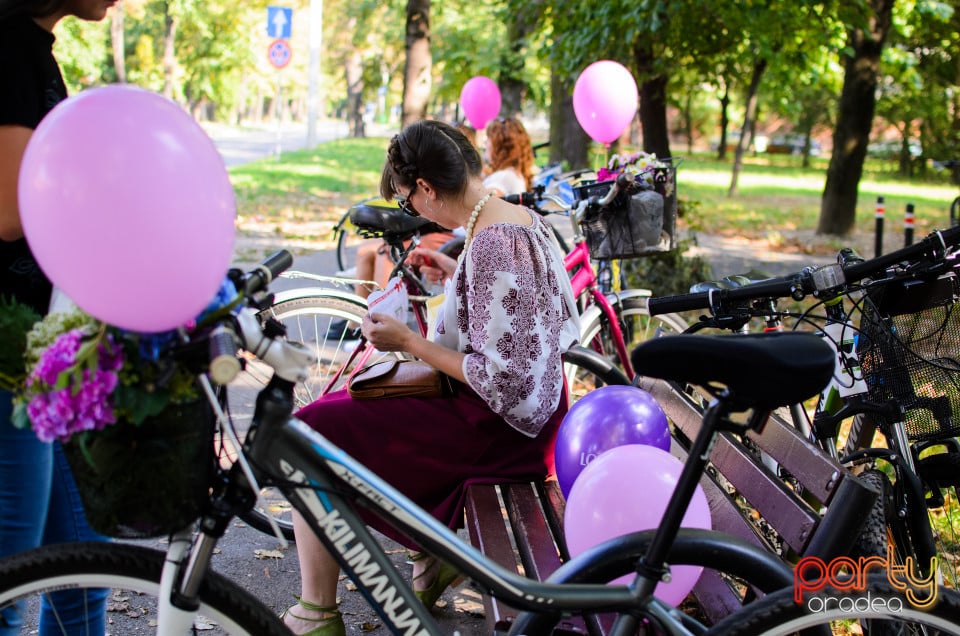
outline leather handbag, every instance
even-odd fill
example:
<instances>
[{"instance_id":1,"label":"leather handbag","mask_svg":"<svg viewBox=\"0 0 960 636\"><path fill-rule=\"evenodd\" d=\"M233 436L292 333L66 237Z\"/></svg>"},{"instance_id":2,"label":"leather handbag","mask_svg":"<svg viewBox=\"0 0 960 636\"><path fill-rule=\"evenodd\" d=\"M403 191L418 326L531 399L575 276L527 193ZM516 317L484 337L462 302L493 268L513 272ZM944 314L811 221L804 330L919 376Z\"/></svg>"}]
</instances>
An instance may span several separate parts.
<instances>
[{"instance_id":1,"label":"leather handbag","mask_svg":"<svg viewBox=\"0 0 960 636\"><path fill-rule=\"evenodd\" d=\"M347 390L353 399L380 399L396 397L413 397L432 398L449 396L453 394L450 378L426 362L419 360L402 360L392 359L378 362L362 369L349 380Z\"/></svg>"}]
</instances>

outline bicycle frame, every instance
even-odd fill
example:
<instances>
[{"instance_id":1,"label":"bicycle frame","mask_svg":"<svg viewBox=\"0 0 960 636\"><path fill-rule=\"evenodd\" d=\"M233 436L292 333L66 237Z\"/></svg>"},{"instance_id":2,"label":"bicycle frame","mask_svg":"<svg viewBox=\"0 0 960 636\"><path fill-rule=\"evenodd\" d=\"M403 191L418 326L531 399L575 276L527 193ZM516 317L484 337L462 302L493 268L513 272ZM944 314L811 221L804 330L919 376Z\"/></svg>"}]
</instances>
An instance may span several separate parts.
<instances>
[{"instance_id":1,"label":"bicycle frame","mask_svg":"<svg viewBox=\"0 0 960 636\"><path fill-rule=\"evenodd\" d=\"M277 486L301 514L365 597L379 612L392 633L438 634L435 622L389 559L353 507L358 506L391 518L395 526L437 557L451 563L485 588L497 590L499 596L517 606L539 611L554 611L568 609L624 610L642 606L654 616L667 623L672 609L651 598L644 599L640 587L593 585L552 585L524 578L495 564L399 492L299 420L279 413L273 416L255 415L254 426L261 428L244 447L245 453L262 477L284 476Z\"/></svg>"}]
</instances>

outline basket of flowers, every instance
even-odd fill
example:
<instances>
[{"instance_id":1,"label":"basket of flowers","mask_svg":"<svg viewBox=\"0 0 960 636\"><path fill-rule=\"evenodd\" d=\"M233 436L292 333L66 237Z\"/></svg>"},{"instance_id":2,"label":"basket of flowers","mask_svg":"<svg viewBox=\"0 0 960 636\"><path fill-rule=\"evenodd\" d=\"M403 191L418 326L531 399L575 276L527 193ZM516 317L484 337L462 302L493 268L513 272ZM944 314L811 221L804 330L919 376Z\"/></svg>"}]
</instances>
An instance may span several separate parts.
<instances>
[{"instance_id":1,"label":"basket of flowers","mask_svg":"<svg viewBox=\"0 0 960 636\"><path fill-rule=\"evenodd\" d=\"M176 332L153 334L134 333L109 326L76 309L45 315L26 335L26 378L14 404L14 423L32 427L42 441L61 441L81 496L90 526L101 534L123 538L143 538L163 535L182 528L201 515L214 475L213 415L193 372L173 353L178 342Z\"/></svg>"},{"instance_id":2,"label":"basket of flowers","mask_svg":"<svg viewBox=\"0 0 960 636\"><path fill-rule=\"evenodd\" d=\"M598 259L620 259L641 257L649 254L670 251L676 247L675 235L677 214L676 169L671 161L658 159L656 155L641 152L629 155L613 155L605 168L598 170L596 182L578 186L575 190L578 199L606 195L619 175L624 173L634 177L633 186L629 192L620 192L611 204L603 208L588 211L581 224L591 257Z\"/></svg>"}]
</instances>

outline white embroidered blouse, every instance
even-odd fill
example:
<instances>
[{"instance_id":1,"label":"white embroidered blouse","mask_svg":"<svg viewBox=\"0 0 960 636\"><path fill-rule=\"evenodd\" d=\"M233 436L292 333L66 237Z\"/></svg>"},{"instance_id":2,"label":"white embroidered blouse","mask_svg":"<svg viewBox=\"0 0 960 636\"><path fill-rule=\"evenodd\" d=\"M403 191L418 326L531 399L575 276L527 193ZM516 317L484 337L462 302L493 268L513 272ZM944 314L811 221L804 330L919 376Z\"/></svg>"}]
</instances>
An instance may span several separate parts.
<instances>
[{"instance_id":1,"label":"white embroidered blouse","mask_svg":"<svg viewBox=\"0 0 960 636\"><path fill-rule=\"evenodd\" d=\"M439 315L435 342L468 354L463 361L463 372L470 387L498 414L515 429L530 437L536 436L558 407L564 386L561 356L579 339L579 317L569 280L560 255L552 241L550 231L538 215L528 211L534 222L529 226L500 222L478 231L469 245L466 255L447 284L447 294Z\"/></svg>"}]
</instances>

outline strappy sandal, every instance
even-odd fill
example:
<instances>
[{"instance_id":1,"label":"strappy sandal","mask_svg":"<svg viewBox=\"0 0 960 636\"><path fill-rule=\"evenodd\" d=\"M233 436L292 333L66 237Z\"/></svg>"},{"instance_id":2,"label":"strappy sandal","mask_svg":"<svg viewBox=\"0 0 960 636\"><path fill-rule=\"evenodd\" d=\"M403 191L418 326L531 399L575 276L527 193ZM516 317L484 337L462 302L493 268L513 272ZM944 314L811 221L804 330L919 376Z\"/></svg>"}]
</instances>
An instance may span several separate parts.
<instances>
[{"instance_id":1,"label":"strappy sandal","mask_svg":"<svg viewBox=\"0 0 960 636\"><path fill-rule=\"evenodd\" d=\"M416 596L428 610L432 608L445 590L449 587L457 585L464 580L465 576L451 565L443 561L439 561L435 579L425 590L414 590ZM431 556L426 553L407 552L412 562L416 562ZM412 579L415 581L423 577L434 569L430 566Z\"/></svg>"},{"instance_id":2,"label":"strappy sandal","mask_svg":"<svg viewBox=\"0 0 960 636\"><path fill-rule=\"evenodd\" d=\"M318 605L305 601L297 595L297 604L286 609L280 615L281 620L288 614L293 618L311 623L318 623L316 627L297 636L346 636L346 631L342 616L337 606L331 606L327 607ZM298 606L313 612L318 612L331 615L318 618L312 618L296 615L291 610Z\"/></svg>"}]
</instances>

